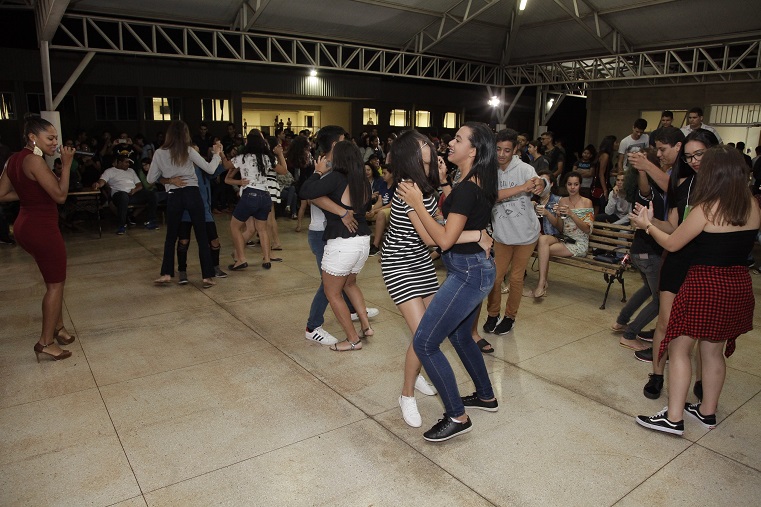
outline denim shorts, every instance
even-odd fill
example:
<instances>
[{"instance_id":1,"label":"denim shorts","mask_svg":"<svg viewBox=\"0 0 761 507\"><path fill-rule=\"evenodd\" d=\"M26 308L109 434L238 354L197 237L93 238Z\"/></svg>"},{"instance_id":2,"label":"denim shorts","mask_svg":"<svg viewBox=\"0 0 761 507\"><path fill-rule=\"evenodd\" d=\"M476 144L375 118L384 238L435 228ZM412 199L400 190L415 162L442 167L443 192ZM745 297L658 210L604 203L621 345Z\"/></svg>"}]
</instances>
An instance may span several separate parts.
<instances>
[{"instance_id":1,"label":"denim shorts","mask_svg":"<svg viewBox=\"0 0 761 507\"><path fill-rule=\"evenodd\" d=\"M233 217L244 223L248 218L253 217L257 220L263 221L267 220L269 214L272 207L272 200L270 194L264 190L249 188L245 188L233 213Z\"/></svg>"},{"instance_id":2,"label":"denim shorts","mask_svg":"<svg viewBox=\"0 0 761 507\"><path fill-rule=\"evenodd\" d=\"M338 238L328 240L324 250L321 268L324 272L334 276L347 276L352 273L357 274L361 271L369 255L370 245L370 236L358 236L350 238Z\"/></svg>"}]
</instances>

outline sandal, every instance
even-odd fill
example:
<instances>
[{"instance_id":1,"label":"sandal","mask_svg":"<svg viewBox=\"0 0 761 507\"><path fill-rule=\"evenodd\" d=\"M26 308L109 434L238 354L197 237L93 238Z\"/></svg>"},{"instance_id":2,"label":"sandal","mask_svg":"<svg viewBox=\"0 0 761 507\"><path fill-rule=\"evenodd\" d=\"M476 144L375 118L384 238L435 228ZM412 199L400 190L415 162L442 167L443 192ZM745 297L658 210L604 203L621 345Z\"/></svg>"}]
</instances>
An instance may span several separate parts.
<instances>
[{"instance_id":1,"label":"sandal","mask_svg":"<svg viewBox=\"0 0 761 507\"><path fill-rule=\"evenodd\" d=\"M334 351L352 351L361 350L361 341L359 338L356 342L352 342L347 339L330 346L329 348ZM338 343L348 342L351 348L343 349L338 349Z\"/></svg>"},{"instance_id":2,"label":"sandal","mask_svg":"<svg viewBox=\"0 0 761 507\"><path fill-rule=\"evenodd\" d=\"M171 278L165 278L161 277L158 279L154 280L154 284L159 285L159 286L166 285L171 283Z\"/></svg>"},{"instance_id":3,"label":"sandal","mask_svg":"<svg viewBox=\"0 0 761 507\"><path fill-rule=\"evenodd\" d=\"M362 330L362 334L358 338L362 339L375 336L374 335L374 330L370 327L367 328Z\"/></svg>"},{"instance_id":4,"label":"sandal","mask_svg":"<svg viewBox=\"0 0 761 507\"><path fill-rule=\"evenodd\" d=\"M217 284L210 278L208 279L203 279L203 283L202 287L205 289L211 288L212 287Z\"/></svg>"},{"instance_id":5,"label":"sandal","mask_svg":"<svg viewBox=\"0 0 761 507\"><path fill-rule=\"evenodd\" d=\"M495 351L491 345L487 340L482 338L477 342L476 342L481 352L485 354L490 354L495 352Z\"/></svg>"},{"instance_id":6,"label":"sandal","mask_svg":"<svg viewBox=\"0 0 761 507\"><path fill-rule=\"evenodd\" d=\"M55 340L57 341L59 345L69 345L75 341L76 337L72 335L70 335L67 337L59 335L61 331L65 331L65 327L63 325L61 328L55 329L54 336Z\"/></svg>"}]
</instances>

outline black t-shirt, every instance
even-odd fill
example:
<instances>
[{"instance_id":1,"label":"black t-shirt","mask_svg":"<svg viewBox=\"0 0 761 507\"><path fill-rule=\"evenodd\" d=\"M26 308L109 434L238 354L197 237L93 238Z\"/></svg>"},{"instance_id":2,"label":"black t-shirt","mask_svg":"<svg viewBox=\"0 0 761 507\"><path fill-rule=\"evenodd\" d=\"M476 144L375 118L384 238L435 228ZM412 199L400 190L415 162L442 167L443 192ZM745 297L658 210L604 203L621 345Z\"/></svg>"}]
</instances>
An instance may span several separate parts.
<instances>
[{"instance_id":1,"label":"black t-shirt","mask_svg":"<svg viewBox=\"0 0 761 507\"><path fill-rule=\"evenodd\" d=\"M299 194L300 199L314 199L324 196L328 197L334 202L351 212L351 207L343 204L341 199L348 184L345 175L333 171L323 177L315 171L302 185ZM323 241L338 238L351 238L357 236L369 236L371 232L367 224L365 213L354 213L354 217L358 224L356 233L351 233L342 222L341 217L323 209L326 219L326 228L323 235ZM371 195L370 183L366 181L367 189L367 196ZM370 209L370 203L369 198L365 206L366 211Z\"/></svg>"},{"instance_id":2,"label":"black t-shirt","mask_svg":"<svg viewBox=\"0 0 761 507\"><path fill-rule=\"evenodd\" d=\"M470 180L466 180L457 185L443 202L442 213L446 219L451 212L467 217L464 230L483 230L490 221L492 205L487 200L479 186ZM484 250L477 243L454 244L450 250L455 253L466 254L478 253Z\"/></svg>"},{"instance_id":3,"label":"black t-shirt","mask_svg":"<svg viewBox=\"0 0 761 507\"><path fill-rule=\"evenodd\" d=\"M663 248L658 244L656 240L642 229L636 229L630 252L633 254L645 254L657 256L662 256ZM667 220L666 207L666 193L659 188L651 179L650 182L654 214L654 218L660 220ZM650 201L642 198L637 191L637 195L635 202L648 208Z\"/></svg>"}]
</instances>

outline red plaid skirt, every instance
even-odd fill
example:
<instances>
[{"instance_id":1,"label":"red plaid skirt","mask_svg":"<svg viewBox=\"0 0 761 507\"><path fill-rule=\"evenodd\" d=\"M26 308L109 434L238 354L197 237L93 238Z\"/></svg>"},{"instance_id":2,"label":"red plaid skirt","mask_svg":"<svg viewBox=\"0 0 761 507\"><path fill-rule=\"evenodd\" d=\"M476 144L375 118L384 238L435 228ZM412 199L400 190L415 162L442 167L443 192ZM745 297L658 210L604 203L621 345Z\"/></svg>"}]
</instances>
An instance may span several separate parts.
<instances>
[{"instance_id":1,"label":"red plaid skirt","mask_svg":"<svg viewBox=\"0 0 761 507\"><path fill-rule=\"evenodd\" d=\"M659 358L666 351L670 340L682 336L713 341L726 341L725 356L729 357L734 351L736 338L752 329L755 301L750 274L746 266L731 266L727 267L699 265L693 265L689 270L686 278L673 304L665 336L659 350Z\"/></svg>"}]
</instances>

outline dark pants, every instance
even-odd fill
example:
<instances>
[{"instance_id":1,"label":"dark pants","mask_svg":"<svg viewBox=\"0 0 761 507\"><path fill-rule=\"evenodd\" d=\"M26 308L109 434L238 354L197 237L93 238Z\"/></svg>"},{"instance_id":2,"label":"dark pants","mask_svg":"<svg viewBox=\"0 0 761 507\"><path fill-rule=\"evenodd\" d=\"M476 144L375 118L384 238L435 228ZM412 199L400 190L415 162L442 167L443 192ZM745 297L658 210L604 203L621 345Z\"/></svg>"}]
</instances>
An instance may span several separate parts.
<instances>
[{"instance_id":1,"label":"dark pants","mask_svg":"<svg viewBox=\"0 0 761 507\"><path fill-rule=\"evenodd\" d=\"M178 271L182 272L187 271L187 258L192 222L180 222L178 235L177 252L177 259ZM215 222L206 222L207 237L209 240L209 245L213 266L219 266L220 247L218 243L216 249L212 244L213 241L218 239L218 235Z\"/></svg>"},{"instance_id":2,"label":"dark pants","mask_svg":"<svg viewBox=\"0 0 761 507\"><path fill-rule=\"evenodd\" d=\"M127 192L117 191L112 196L112 201L117 208L118 222L120 226L126 225L127 221L128 205L146 205L147 216L147 220L151 222L156 222L157 199L155 193L145 189L141 189L130 196Z\"/></svg>"},{"instance_id":3,"label":"dark pants","mask_svg":"<svg viewBox=\"0 0 761 507\"><path fill-rule=\"evenodd\" d=\"M178 237L180 224L183 212L187 210L190 216L193 229L198 244L199 256L203 278L212 278L215 274L211 256L206 228L204 204L198 187L194 185L170 190L167 197L166 224L167 230L164 248L164 253L161 271L161 275L174 276L174 257L175 247Z\"/></svg>"}]
</instances>

